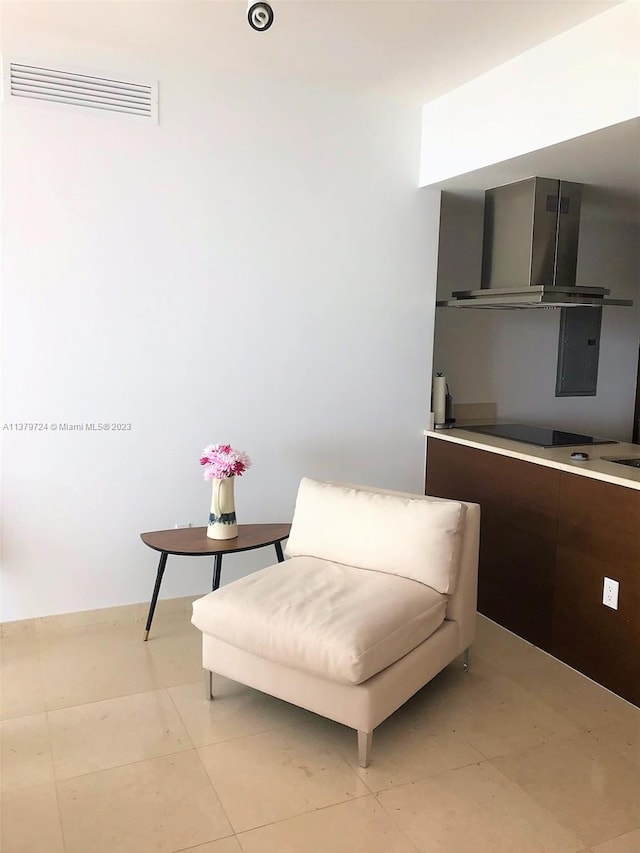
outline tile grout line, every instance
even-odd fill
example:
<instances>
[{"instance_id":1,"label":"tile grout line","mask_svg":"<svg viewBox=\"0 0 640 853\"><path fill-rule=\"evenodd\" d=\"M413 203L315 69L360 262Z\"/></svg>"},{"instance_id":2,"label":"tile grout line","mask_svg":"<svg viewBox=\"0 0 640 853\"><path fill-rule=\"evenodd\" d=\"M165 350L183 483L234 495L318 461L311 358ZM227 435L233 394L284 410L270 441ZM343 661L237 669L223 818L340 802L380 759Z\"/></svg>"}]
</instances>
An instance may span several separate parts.
<instances>
[{"instance_id":1,"label":"tile grout line","mask_svg":"<svg viewBox=\"0 0 640 853\"><path fill-rule=\"evenodd\" d=\"M478 747L474 747L490 761L512 755L518 755L552 740L560 742L581 736L597 737L598 730L617 725L625 725L624 721L618 718L593 727L589 727L581 723L576 722L563 711L558 709L536 694L536 690L524 686L510 676L500 676L506 678L545 709L561 717L564 721L577 730L576 734L557 734L545 739L541 743L515 749L501 755L488 756ZM605 690L603 687L560 661L556 661L564 667L589 681L594 687ZM621 700L635 711L640 710L633 705L610 691L604 691ZM625 755L621 749L614 745L613 748L619 756L628 761L634 762ZM554 661L558 660L542 650L538 650ZM491 660L487 658L488 662L493 664Z\"/></svg>"},{"instance_id":2,"label":"tile grout line","mask_svg":"<svg viewBox=\"0 0 640 853\"><path fill-rule=\"evenodd\" d=\"M416 853L423 853L407 834L405 829L400 824L395 815L390 812L379 799L378 793L373 794L373 795L376 802L383 812L391 821L401 834L413 848ZM415 784L412 782L406 784L410 785Z\"/></svg>"},{"instance_id":3,"label":"tile grout line","mask_svg":"<svg viewBox=\"0 0 640 853\"><path fill-rule=\"evenodd\" d=\"M191 751L196 751L194 747L190 747L185 749L174 750L170 752L125 762L125 763L88 771L84 773L79 773L72 776L67 776L53 780L57 783L64 783L94 775L101 773L107 773L151 761L154 761L178 755L187 754Z\"/></svg>"},{"instance_id":4,"label":"tile grout line","mask_svg":"<svg viewBox=\"0 0 640 853\"><path fill-rule=\"evenodd\" d=\"M103 768L91 770L86 772L63 777L58 779L55 775L55 765L53 769L55 783L64 782L98 773L102 773L121 768L131 766L145 762L197 750L167 688L159 688L149 691L144 691L137 693L86 703L55 710L51 712L47 711L47 726L49 727L48 714L62 712L103 702L129 698L131 696L138 696L147 694L165 692L178 717L190 746L185 749L173 749L167 752L118 764ZM51 735L48 727L50 745L51 747Z\"/></svg>"},{"instance_id":5,"label":"tile grout line","mask_svg":"<svg viewBox=\"0 0 640 853\"><path fill-rule=\"evenodd\" d=\"M170 851L166 851L166 853L191 853L191 851L198 851L202 846L216 843L219 841L227 840L232 838L236 840L239 846L239 842L236 835L234 834L232 835L224 836L218 839L213 840L215 841L204 842L191 846L187 848L181 848L174 850Z\"/></svg>"},{"instance_id":6,"label":"tile grout line","mask_svg":"<svg viewBox=\"0 0 640 853\"><path fill-rule=\"evenodd\" d=\"M228 815L223 805L222 800L201 759L199 750L207 748L207 746L216 746L220 743L227 743L230 741L224 741L212 744L208 744L201 747L197 747L196 751L219 801L236 836L258 829L310 814L360 799L375 795L369 788L369 787L359 776L353 767L348 762L337 748L330 744L331 750L337 758L346 764L356 781L362 782L368 791L360 795L356 795L327 805L313 808L309 811L302 812L273 821L243 830L236 830ZM240 736L231 740L237 740L259 736L274 730L268 730L263 732L253 733L249 735ZM294 724L286 727L286 729L291 729L302 728L302 724Z\"/></svg>"},{"instance_id":7,"label":"tile grout line","mask_svg":"<svg viewBox=\"0 0 640 853\"><path fill-rule=\"evenodd\" d=\"M492 768L497 772L509 783L517 788L523 795L534 803L537 807L543 811L545 815L561 827L569 834L576 838L585 848L589 849L590 845L585 840L575 829L567 825L563 820L552 813L545 804L532 794L527 791L520 783L512 779L503 772L490 761Z\"/></svg>"},{"instance_id":8,"label":"tile grout line","mask_svg":"<svg viewBox=\"0 0 640 853\"><path fill-rule=\"evenodd\" d=\"M163 687L154 687L149 690L135 691L131 693L119 694L115 696L109 696L99 699L93 699L86 702L81 702L59 707L45 707L46 713L55 713L68 711L77 708L98 704L102 702L110 702L151 693L157 693L164 690L168 691L169 688Z\"/></svg>"},{"instance_id":9,"label":"tile grout line","mask_svg":"<svg viewBox=\"0 0 640 853\"><path fill-rule=\"evenodd\" d=\"M508 777L492 764L490 760L485 760L478 762L473 762L478 766L485 764L491 766L492 769L497 772L511 785L515 786L521 794L543 812L545 816L550 822L554 823L576 839L583 846L579 850L588 849L584 840L575 830L567 826L532 795L527 792L521 785ZM465 768L452 768L452 769L420 781L410 782L377 793L384 793L419 784L423 781L431 780L448 773L456 772ZM376 794L375 797L381 807L389 816L394 822L402 832L402 828L392 813L387 810ZM466 768L472 765L465 765ZM418 853L422 852L418 848Z\"/></svg>"},{"instance_id":10,"label":"tile grout line","mask_svg":"<svg viewBox=\"0 0 640 853\"><path fill-rule=\"evenodd\" d=\"M98 770L94 770L87 773L54 781L56 788L56 796L59 808L58 790L57 789L58 784L84 778L91 776L141 764L151 761L155 761L170 757L174 755L186 755L190 752L194 752L198 760L197 748L193 747L188 749L148 758L141 759L121 765ZM190 848L181 848L174 853L180 853L184 850L196 849L205 844L209 844L235 836L235 832L220 798L203 766L201 761L197 761L204 771L207 781L213 790L217 800L231 830L230 834L202 841ZM62 820L59 810L59 818L62 832ZM68 853L67 849L65 843L65 853Z\"/></svg>"},{"instance_id":11,"label":"tile grout line","mask_svg":"<svg viewBox=\"0 0 640 853\"><path fill-rule=\"evenodd\" d=\"M149 691L142 691L131 694L103 699L52 710L45 710L47 718L47 728L50 752L52 760L53 780L56 785L56 795L57 793L57 784L99 773L130 766L148 761L197 750L167 687L153 689ZM167 752L106 767L68 776L57 778L53 756L51 732L49 721L49 714L63 712L104 702L116 701L136 696L162 692L166 694L184 730L185 735L190 745L185 749L173 749Z\"/></svg>"},{"instance_id":12,"label":"tile grout line","mask_svg":"<svg viewBox=\"0 0 640 853\"><path fill-rule=\"evenodd\" d=\"M536 652L542 654L547 661L552 661L583 678L595 687L600 689L619 700L623 702L631 708L637 710L637 706L628 700L597 682L578 670L575 669L568 664L541 648L529 642L513 632L478 612L478 615L488 622L493 626L515 638Z\"/></svg>"},{"instance_id":13,"label":"tile grout line","mask_svg":"<svg viewBox=\"0 0 640 853\"><path fill-rule=\"evenodd\" d=\"M483 757L484 761L489 762L503 758L514 756L518 756L530 750L538 748L548 743L558 743L585 735L587 732L583 731L578 727L578 732L570 734L556 734L545 737L542 741L523 746L518 747L507 752L494 755L488 755L478 747L471 744L472 748L476 749Z\"/></svg>"},{"instance_id":14,"label":"tile grout line","mask_svg":"<svg viewBox=\"0 0 640 853\"><path fill-rule=\"evenodd\" d=\"M378 794L396 790L406 785L418 783L436 778L446 773L472 766L481 764L490 763L490 759L483 757L482 760L473 760L438 772L417 778L408 781L390 785L376 790L372 790L372 794L377 797Z\"/></svg>"},{"instance_id":15,"label":"tile grout line","mask_svg":"<svg viewBox=\"0 0 640 853\"><path fill-rule=\"evenodd\" d=\"M299 729L305 724L293 722L282 726L271 727L238 735L228 738L194 746L197 749L204 749L208 747L216 746L230 743L234 741L255 737L273 732L283 732L292 729Z\"/></svg>"},{"instance_id":16,"label":"tile grout line","mask_svg":"<svg viewBox=\"0 0 640 853\"><path fill-rule=\"evenodd\" d=\"M528 687L523 685L511 675L501 676L507 678L539 703L544 705L549 708L557 714L563 717L572 725L586 732L590 730L588 726L583 723L576 722L566 714L566 711L558 709L543 698L538 695L535 687ZM622 702L627 707L633 711L640 713L640 708L628 702L621 697L607 690L600 685L587 678L580 673L567 667L568 670L585 679L591 688L595 688L597 692L601 690L605 692L616 700ZM622 722L619 718L593 727L591 728L598 728L605 725L610 725L614 722ZM616 714L615 710L611 713Z\"/></svg>"},{"instance_id":17,"label":"tile grout line","mask_svg":"<svg viewBox=\"0 0 640 853\"><path fill-rule=\"evenodd\" d=\"M63 850L67 853L67 841L65 837L65 832L56 777L53 750L53 743L51 735L51 730L44 686L44 665L41 656L41 652L40 643L37 642L37 633L36 635L36 644L40 677L40 683L46 723L47 737L47 743L51 766L52 781L53 785L61 839Z\"/></svg>"},{"instance_id":18,"label":"tile grout line","mask_svg":"<svg viewBox=\"0 0 640 853\"><path fill-rule=\"evenodd\" d=\"M640 767L640 753L636 759L634 759L626 755L621 748L620 748L615 744L611 747L607 747L613 749L620 758L634 766ZM586 735L592 738L598 743L599 743L597 731L593 730L587 730ZM605 728L609 727L612 724L606 724ZM640 829L640 824L638 828Z\"/></svg>"},{"instance_id":19,"label":"tile grout line","mask_svg":"<svg viewBox=\"0 0 640 853\"><path fill-rule=\"evenodd\" d=\"M234 838L237 834L236 830L228 814L221 797L217 791L200 755L197 748L194 749L195 754L200 767L201 767L210 786L231 829Z\"/></svg>"},{"instance_id":20,"label":"tile grout line","mask_svg":"<svg viewBox=\"0 0 640 853\"><path fill-rule=\"evenodd\" d=\"M178 718L193 749L198 750L189 731L186 723L182 716L178 707L170 691L171 688L167 687L163 689L166 693L169 700L176 713Z\"/></svg>"},{"instance_id":21,"label":"tile grout line","mask_svg":"<svg viewBox=\"0 0 640 853\"><path fill-rule=\"evenodd\" d=\"M376 797L371 793L363 793L363 794L323 806L313 808L309 811L302 812L275 820L270 822L261 824L242 830L238 830L235 834L240 844L240 837L254 831L281 824L304 817L354 802L358 800L366 799L370 797Z\"/></svg>"},{"instance_id":22,"label":"tile grout line","mask_svg":"<svg viewBox=\"0 0 640 853\"><path fill-rule=\"evenodd\" d=\"M346 764L357 779L364 784L369 792L369 794L375 796L375 792L370 787L366 780L362 777L358 771L359 767L354 766L348 759L338 744L334 742L332 738L330 738L331 747L341 760ZM357 745L354 739L353 744L354 753L357 749ZM357 730L353 729L352 731L355 736Z\"/></svg>"}]
</instances>

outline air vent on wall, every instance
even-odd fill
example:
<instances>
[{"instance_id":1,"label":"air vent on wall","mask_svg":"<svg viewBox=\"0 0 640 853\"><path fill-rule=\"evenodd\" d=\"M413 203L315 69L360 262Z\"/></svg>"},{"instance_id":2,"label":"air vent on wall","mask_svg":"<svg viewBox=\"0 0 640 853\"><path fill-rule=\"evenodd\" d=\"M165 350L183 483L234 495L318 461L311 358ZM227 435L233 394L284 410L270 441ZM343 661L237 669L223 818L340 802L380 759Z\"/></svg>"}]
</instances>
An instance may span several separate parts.
<instances>
[{"instance_id":1,"label":"air vent on wall","mask_svg":"<svg viewBox=\"0 0 640 853\"><path fill-rule=\"evenodd\" d=\"M157 84L141 84L50 68L9 62L8 89L11 97L25 98L83 108L95 109L138 117L157 122Z\"/></svg>"}]
</instances>

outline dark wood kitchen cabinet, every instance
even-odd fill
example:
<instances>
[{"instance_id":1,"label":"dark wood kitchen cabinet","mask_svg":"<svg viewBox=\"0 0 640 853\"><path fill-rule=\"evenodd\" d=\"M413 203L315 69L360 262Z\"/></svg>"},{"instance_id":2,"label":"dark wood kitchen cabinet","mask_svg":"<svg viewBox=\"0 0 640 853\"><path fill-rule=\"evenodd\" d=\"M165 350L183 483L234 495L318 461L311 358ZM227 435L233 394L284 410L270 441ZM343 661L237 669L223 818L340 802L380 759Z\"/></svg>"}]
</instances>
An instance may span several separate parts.
<instances>
[{"instance_id":1,"label":"dark wood kitchen cabinet","mask_svg":"<svg viewBox=\"0 0 640 853\"><path fill-rule=\"evenodd\" d=\"M640 491L445 440L428 438L426 494L476 502L481 505L481 536L478 593L478 611L632 702L640 705ZM604 576L620 581L620 605L617 612L601 605Z\"/></svg>"},{"instance_id":2,"label":"dark wood kitchen cabinet","mask_svg":"<svg viewBox=\"0 0 640 853\"><path fill-rule=\"evenodd\" d=\"M550 468L438 439L428 439L426 494L475 502L481 505L480 568L478 586L478 611L539 647L548 651L551 647L552 609L555 572L557 519L559 494L559 471Z\"/></svg>"},{"instance_id":3,"label":"dark wood kitchen cabinet","mask_svg":"<svg viewBox=\"0 0 640 853\"><path fill-rule=\"evenodd\" d=\"M552 642L552 653L562 661L640 706L640 491L622 487L577 475L561 473ZM619 608L615 611L602 604L603 582L604 576L619 581Z\"/></svg>"}]
</instances>

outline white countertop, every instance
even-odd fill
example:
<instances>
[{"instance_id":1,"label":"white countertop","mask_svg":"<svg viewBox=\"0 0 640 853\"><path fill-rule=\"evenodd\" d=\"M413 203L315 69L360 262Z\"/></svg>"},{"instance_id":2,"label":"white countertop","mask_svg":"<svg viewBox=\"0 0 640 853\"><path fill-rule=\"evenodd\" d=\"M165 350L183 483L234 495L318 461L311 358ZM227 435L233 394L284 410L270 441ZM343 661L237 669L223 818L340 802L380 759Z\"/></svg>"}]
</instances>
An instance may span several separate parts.
<instances>
[{"instance_id":1,"label":"white countertop","mask_svg":"<svg viewBox=\"0 0 640 853\"><path fill-rule=\"evenodd\" d=\"M542 448L524 443L467 431L461 425L455 428L440 430L424 430L427 437L460 444L565 471L634 489L640 490L640 469L617 464L609 460L613 458L640 458L640 445L621 442L613 444L573 446L558 448ZM590 458L585 462L571 460L570 453L580 450L588 453Z\"/></svg>"}]
</instances>

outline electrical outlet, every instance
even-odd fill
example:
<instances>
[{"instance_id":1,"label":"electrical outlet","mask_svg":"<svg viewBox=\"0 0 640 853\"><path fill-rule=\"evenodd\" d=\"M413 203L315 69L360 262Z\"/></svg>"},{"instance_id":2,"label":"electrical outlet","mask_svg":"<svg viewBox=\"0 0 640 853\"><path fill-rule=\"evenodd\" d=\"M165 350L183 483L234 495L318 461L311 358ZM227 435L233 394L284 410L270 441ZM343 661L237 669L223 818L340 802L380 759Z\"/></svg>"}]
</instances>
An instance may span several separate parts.
<instances>
[{"instance_id":1,"label":"electrical outlet","mask_svg":"<svg viewBox=\"0 0 640 853\"><path fill-rule=\"evenodd\" d=\"M194 527L192 523L189 523L185 524L176 524L173 529L181 529Z\"/></svg>"},{"instance_id":2,"label":"electrical outlet","mask_svg":"<svg viewBox=\"0 0 640 853\"><path fill-rule=\"evenodd\" d=\"M619 586L619 582L610 578L605 577L603 587L603 597L602 602L604 605L616 610L618 609Z\"/></svg>"}]
</instances>

